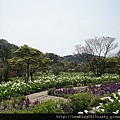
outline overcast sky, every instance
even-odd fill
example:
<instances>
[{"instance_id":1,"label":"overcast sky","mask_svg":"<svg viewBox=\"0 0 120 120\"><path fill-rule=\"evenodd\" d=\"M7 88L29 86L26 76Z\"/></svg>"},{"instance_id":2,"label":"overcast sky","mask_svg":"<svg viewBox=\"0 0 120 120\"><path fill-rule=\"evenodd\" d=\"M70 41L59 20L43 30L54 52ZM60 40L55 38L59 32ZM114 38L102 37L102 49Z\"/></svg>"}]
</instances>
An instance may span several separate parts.
<instances>
[{"instance_id":1,"label":"overcast sky","mask_svg":"<svg viewBox=\"0 0 120 120\"><path fill-rule=\"evenodd\" d=\"M116 42L120 42L120 0L0 0L0 39L4 39L8 40L8 42L21 46L25 44L29 45L31 47L36 48L43 52L44 53L48 52L57 54L61 56L73 54L73 53L75 49L75 45L80 44L84 45L84 41L88 38L94 38L94 36L100 37L103 36L107 36L114 37L116 38Z\"/></svg>"}]
</instances>

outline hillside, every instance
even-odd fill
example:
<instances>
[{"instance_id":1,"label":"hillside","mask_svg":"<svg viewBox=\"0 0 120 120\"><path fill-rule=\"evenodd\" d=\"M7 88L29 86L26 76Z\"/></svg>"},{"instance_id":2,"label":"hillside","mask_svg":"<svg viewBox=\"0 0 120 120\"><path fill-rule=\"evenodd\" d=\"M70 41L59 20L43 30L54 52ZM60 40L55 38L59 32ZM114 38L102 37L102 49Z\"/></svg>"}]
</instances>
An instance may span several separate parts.
<instances>
[{"instance_id":1,"label":"hillside","mask_svg":"<svg viewBox=\"0 0 120 120\"><path fill-rule=\"evenodd\" d=\"M12 50L13 51L14 51L19 48L18 46L10 43L6 40L4 39L0 39L0 50L5 47L6 47Z\"/></svg>"},{"instance_id":2,"label":"hillside","mask_svg":"<svg viewBox=\"0 0 120 120\"><path fill-rule=\"evenodd\" d=\"M82 55L80 59L79 59L74 55L67 55L62 57L56 54L52 53L48 53L44 54L47 55L45 56L49 58L54 61L51 63L54 64L58 62L59 61L64 61L69 62L76 61L77 63L81 63L86 61L86 59L83 59L88 57L91 55L84 54ZM4 39L0 39L0 56L4 48L5 49L6 48L11 50L11 52L12 52L18 49L19 47L17 45L9 43L8 41Z\"/></svg>"}]
</instances>

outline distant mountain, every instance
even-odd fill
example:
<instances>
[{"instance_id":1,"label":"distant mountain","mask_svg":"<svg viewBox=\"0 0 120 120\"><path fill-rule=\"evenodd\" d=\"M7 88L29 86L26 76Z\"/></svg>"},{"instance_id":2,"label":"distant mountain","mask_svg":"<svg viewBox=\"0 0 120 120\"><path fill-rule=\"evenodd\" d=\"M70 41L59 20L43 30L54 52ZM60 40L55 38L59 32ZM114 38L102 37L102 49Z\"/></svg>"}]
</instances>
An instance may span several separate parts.
<instances>
[{"instance_id":1,"label":"distant mountain","mask_svg":"<svg viewBox=\"0 0 120 120\"><path fill-rule=\"evenodd\" d=\"M68 55L63 57L64 60L69 62L74 61L79 62L79 60L73 55Z\"/></svg>"},{"instance_id":2,"label":"distant mountain","mask_svg":"<svg viewBox=\"0 0 120 120\"><path fill-rule=\"evenodd\" d=\"M70 62L74 61L80 64L80 63L84 63L85 62L92 57L94 56L92 55L83 53L83 54L79 56L80 55L68 55L61 57L60 56L53 53L46 53L46 57L51 58L49 59L53 60L53 64L59 62L57 61L62 61L60 60Z\"/></svg>"},{"instance_id":3,"label":"distant mountain","mask_svg":"<svg viewBox=\"0 0 120 120\"><path fill-rule=\"evenodd\" d=\"M52 64L54 64L58 62L58 61L62 59L63 58L58 55L53 53L46 53L46 57L51 58L49 59L53 60Z\"/></svg>"},{"instance_id":4,"label":"distant mountain","mask_svg":"<svg viewBox=\"0 0 120 120\"><path fill-rule=\"evenodd\" d=\"M56 54L52 53L46 53L46 57L50 58L50 59L54 61L52 62L53 64L58 62L59 61L63 61L70 62L75 61L79 63L80 63L80 59L79 61L74 55L67 55L62 57Z\"/></svg>"}]
</instances>

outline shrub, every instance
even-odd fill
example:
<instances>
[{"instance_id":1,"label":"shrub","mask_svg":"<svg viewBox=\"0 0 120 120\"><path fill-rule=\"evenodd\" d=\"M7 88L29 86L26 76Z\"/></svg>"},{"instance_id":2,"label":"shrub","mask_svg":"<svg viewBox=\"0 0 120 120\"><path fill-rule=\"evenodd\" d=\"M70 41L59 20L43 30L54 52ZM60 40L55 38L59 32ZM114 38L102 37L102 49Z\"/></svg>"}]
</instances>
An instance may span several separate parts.
<instances>
[{"instance_id":1,"label":"shrub","mask_svg":"<svg viewBox=\"0 0 120 120\"><path fill-rule=\"evenodd\" d=\"M65 114L70 114L71 109L69 101L65 101L60 99L61 100L56 101L57 106L58 106L63 110ZM72 113L71 112L71 114L72 114Z\"/></svg>"},{"instance_id":2,"label":"shrub","mask_svg":"<svg viewBox=\"0 0 120 120\"><path fill-rule=\"evenodd\" d=\"M57 88L50 88L48 91L48 95L54 95L54 93L56 89Z\"/></svg>"},{"instance_id":3,"label":"shrub","mask_svg":"<svg viewBox=\"0 0 120 120\"><path fill-rule=\"evenodd\" d=\"M61 106L57 105L57 103L53 100L49 99L51 100L48 100L39 105L36 106L32 109L33 113L47 114L62 114L65 112L59 107Z\"/></svg>"},{"instance_id":4,"label":"shrub","mask_svg":"<svg viewBox=\"0 0 120 120\"><path fill-rule=\"evenodd\" d=\"M89 104L89 107L97 107L101 101L100 97L101 99L100 95L99 97L94 97Z\"/></svg>"},{"instance_id":5,"label":"shrub","mask_svg":"<svg viewBox=\"0 0 120 120\"><path fill-rule=\"evenodd\" d=\"M70 105L72 109L72 113L78 113L79 111L83 111L89 108L88 107L88 106L91 101L92 97L92 94L87 92L85 93L78 93L70 96Z\"/></svg>"}]
</instances>

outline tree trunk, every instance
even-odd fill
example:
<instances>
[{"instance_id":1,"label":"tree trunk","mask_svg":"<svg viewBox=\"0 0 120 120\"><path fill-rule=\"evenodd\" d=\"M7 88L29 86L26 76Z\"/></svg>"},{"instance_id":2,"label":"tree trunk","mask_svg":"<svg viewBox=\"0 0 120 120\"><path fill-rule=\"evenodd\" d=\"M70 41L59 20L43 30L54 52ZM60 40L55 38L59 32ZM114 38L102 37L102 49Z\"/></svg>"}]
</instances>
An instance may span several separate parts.
<instances>
[{"instance_id":1,"label":"tree trunk","mask_svg":"<svg viewBox=\"0 0 120 120\"><path fill-rule=\"evenodd\" d=\"M27 63L26 70L27 75L26 78L26 83L28 83L29 77L29 63Z\"/></svg>"}]
</instances>

